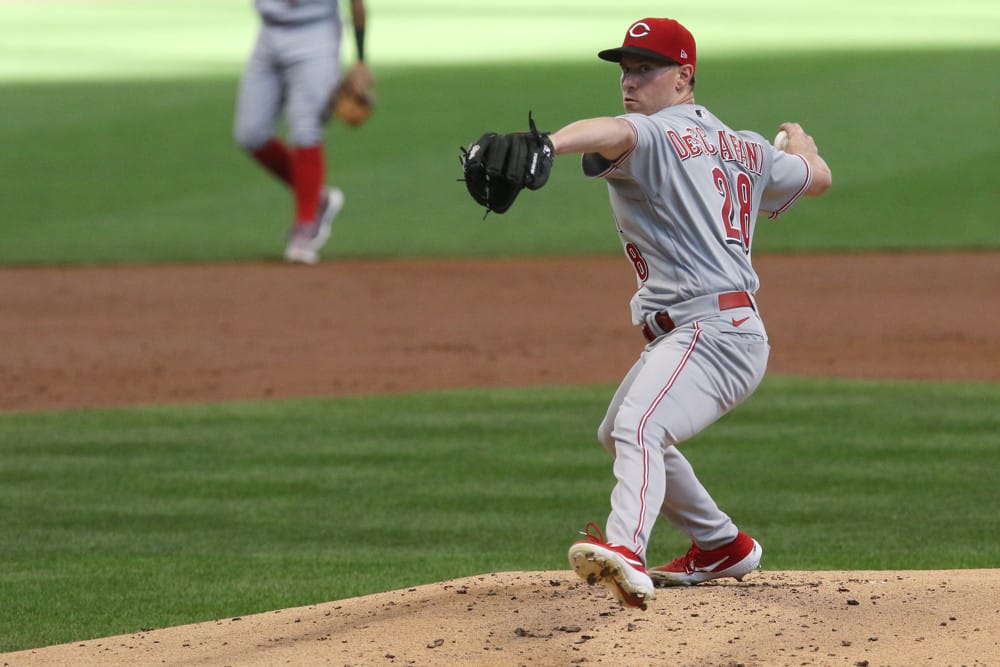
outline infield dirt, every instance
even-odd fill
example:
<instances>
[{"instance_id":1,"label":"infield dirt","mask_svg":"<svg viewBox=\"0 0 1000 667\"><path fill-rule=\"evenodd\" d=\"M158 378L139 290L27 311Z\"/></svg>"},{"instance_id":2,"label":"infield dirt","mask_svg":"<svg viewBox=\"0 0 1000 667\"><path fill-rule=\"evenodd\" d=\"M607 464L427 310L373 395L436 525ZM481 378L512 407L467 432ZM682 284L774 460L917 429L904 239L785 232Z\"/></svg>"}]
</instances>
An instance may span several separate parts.
<instances>
[{"instance_id":1,"label":"infield dirt","mask_svg":"<svg viewBox=\"0 0 1000 667\"><path fill-rule=\"evenodd\" d=\"M625 263L618 258L413 261L345 261L298 268L277 264L0 270L0 386L0 410L7 412L106 406L383 393L444 388L617 382L643 344L628 322L627 301L635 285ZM566 571L496 573L308 607L3 654L0 665L567 665L573 664L722 666L809 665L1000 665L1000 569L917 572L758 572L744 582L662 591L647 612L619 609L605 589L587 587ZM764 284L757 297L773 344L769 374L924 380L1000 381L1000 300L1000 254L970 253L758 256L755 263Z\"/></svg>"}]
</instances>

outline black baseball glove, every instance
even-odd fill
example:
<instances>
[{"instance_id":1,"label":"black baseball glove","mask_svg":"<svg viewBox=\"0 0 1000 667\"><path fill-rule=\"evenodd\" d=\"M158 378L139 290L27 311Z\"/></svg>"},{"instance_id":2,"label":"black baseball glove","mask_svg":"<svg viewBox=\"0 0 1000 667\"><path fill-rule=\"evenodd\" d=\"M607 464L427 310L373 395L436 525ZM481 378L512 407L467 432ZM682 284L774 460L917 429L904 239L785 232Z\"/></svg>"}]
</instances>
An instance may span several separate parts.
<instances>
[{"instance_id":1,"label":"black baseball glove","mask_svg":"<svg viewBox=\"0 0 1000 667\"><path fill-rule=\"evenodd\" d=\"M476 202L485 207L487 212L503 213L509 209L523 188L537 190L547 182L552 167L555 151L548 134L539 132L529 111L529 132L510 133L506 134L486 133L467 149L463 148L460 158L463 167L465 184L470 194Z\"/></svg>"}]
</instances>

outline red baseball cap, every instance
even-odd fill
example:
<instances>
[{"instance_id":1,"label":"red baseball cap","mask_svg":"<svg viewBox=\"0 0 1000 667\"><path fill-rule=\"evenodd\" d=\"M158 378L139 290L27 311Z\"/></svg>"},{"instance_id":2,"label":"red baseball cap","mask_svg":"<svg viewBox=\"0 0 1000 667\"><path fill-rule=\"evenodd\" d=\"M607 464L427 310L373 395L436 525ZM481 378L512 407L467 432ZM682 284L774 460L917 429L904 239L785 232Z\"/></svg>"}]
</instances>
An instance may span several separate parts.
<instances>
[{"instance_id":1,"label":"red baseball cap","mask_svg":"<svg viewBox=\"0 0 1000 667\"><path fill-rule=\"evenodd\" d=\"M644 18L635 22L629 27L621 47L604 50L598 53L599 58L612 62L620 62L623 55L632 55L681 64L690 64L693 68L696 63L696 49L694 37L685 27L675 20L667 18Z\"/></svg>"}]
</instances>

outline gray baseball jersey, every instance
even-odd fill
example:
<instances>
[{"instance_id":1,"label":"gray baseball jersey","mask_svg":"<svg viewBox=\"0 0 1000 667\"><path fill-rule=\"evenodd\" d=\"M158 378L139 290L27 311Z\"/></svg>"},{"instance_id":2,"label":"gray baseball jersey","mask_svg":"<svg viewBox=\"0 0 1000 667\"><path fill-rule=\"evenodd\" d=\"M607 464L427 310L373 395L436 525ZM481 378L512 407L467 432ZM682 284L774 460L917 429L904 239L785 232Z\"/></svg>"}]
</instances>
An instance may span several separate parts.
<instances>
[{"instance_id":1,"label":"gray baseball jersey","mask_svg":"<svg viewBox=\"0 0 1000 667\"><path fill-rule=\"evenodd\" d=\"M683 104L669 107L653 115L627 114L621 117L633 125L637 140L635 148L612 164L593 154L584 156L585 174L607 178L611 203L626 256L635 268L639 287L631 303L633 324L642 324L646 315L699 296L737 290L756 293L760 282L749 260L756 219L761 211L775 218L807 190L812 176L805 158L775 150L760 134L732 130L701 105Z\"/></svg>"}]
</instances>

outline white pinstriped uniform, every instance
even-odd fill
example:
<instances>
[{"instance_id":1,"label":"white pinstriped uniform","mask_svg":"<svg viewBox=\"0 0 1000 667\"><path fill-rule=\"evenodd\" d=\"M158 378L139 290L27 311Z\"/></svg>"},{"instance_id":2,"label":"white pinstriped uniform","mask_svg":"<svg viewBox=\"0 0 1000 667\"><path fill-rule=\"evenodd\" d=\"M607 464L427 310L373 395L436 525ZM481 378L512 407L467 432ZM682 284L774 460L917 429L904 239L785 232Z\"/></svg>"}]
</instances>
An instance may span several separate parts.
<instances>
[{"instance_id":1,"label":"white pinstriped uniform","mask_svg":"<svg viewBox=\"0 0 1000 667\"><path fill-rule=\"evenodd\" d=\"M765 328L752 298L760 283L751 263L752 241L758 213L773 218L787 209L808 189L812 175L805 158L776 150L758 133L731 130L700 104L680 104L651 115L624 114L636 132L636 147L613 164L596 154L583 155L584 173L605 178L623 250L636 271L638 288L631 302L632 324L648 326L656 336L664 331L655 314L665 311L676 327L648 344L617 390L597 434L602 443L615 457L614 471L617 481L611 496L611 512L607 526L607 541L627 547L643 557L658 512L706 550L732 542L738 530L697 479L694 471L675 445L688 440L747 398L764 377L769 349ZM718 296L743 291L752 297L736 307Z\"/></svg>"}]
</instances>

